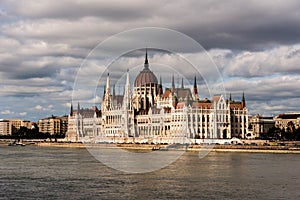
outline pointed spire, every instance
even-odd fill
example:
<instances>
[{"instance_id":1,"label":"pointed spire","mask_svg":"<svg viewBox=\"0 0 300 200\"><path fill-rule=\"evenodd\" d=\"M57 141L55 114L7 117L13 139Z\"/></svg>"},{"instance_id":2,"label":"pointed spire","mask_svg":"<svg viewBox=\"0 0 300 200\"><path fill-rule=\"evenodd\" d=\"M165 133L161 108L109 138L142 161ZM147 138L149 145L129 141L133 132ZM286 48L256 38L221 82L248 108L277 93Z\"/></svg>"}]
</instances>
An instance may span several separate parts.
<instances>
[{"instance_id":1,"label":"pointed spire","mask_svg":"<svg viewBox=\"0 0 300 200\"><path fill-rule=\"evenodd\" d=\"M184 81L182 77L181 86L182 90L184 87Z\"/></svg>"},{"instance_id":2,"label":"pointed spire","mask_svg":"<svg viewBox=\"0 0 300 200\"><path fill-rule=\"evenodd\" d=\"M244 90L243 92L242 101L242 106L243 108L246 107L246 103L244 94Z\"/></svg>"},{"instance_id":3,"label":"pointed spire","mask_svg":"<svg viewBox=\"0 0 300 200\"><path fill-rule=\"evenodd\" d=\"M107 76L106 87L106 94L109 95L110 95L110 81L109 72Z\"/></svg>"},{"instance_id":4,"label":"pointed spire","mask_svg":"<svg viewBox=\"0 0 300 200\"><path fill-rule=\"evenodd\" d=\"M175 91L174 75L172 75L172 76L172 86L171 91L173 95Z\"/></svg>"},{"instance_id":5,"label":"pointed spire","mask_svg":"<svg viewBox=\"0 0 300 200\"><path fill-rule=\"evenodd\" d=\"M196 75L194 78L194 84L193 89L194 95L197 95L198 93L197 88Z\"/></svg>"},{"instance_id":6,"label":"pointed spire","mask_svg":"<svg viewBox=\"0 0 300 200\"><path fill-rule=\"evenodd\" d=\"M147 51L147 47L146 49L145 60L145 64L148 64L148 60Z\"/></svg>"},{"instance_id":7,"label":"pointed spire","mask_svg":"<svg viewBox=\"0 0 300 200\"><path fill-rule=\"evenodd\" d=\"M230 92L229 102L230 101L231 103L232 100L232 96Z\"/></svg>"},{"instance_id":8,"label":"pointed spire","mask_svg":"<svg viewBox=\"0 0 300 200\"><path fill-rule=\"evenodd\" d=\"M130 119L128 110L129 112L132 109L131 104L130 86L129 74L129 70L127 68L126 80L124 93L122 105L123 114L122 115L124 118L124 125L122 125L122 129L124 133L123 134L127 136L128 136L130 132L129 129L129 124L132 123L128 120Z\"/></svg>"},{"instance_id":9,"label":"pointed spire","mask_svg":"<svg viewBox=\"0 0 300 200\"><path fill-rule=\"evenodd\" d=\"M123 108L126 109L130 109L131 105L130 107L130 85L129 74L129 70L127 70L127 74L126 79L125 88L123 100Z\"/></svg>"},{"instance_id":10,"label":"pointed spire","mask_svg":"<svg viewBox=\"0 0 300 200\"><path fill-rule=\"evenodd\" d=\"M110 79L109 74L108 72L107 78L105 92L104 97L102 103L102 110L110 109L111 107L111 102L112 104L111 99L112 101L111 97L112 99L110 92Z\"/></svg>"},{"instance_id":11,"label":"pointed spire","mask_svg":"<svg viewBox=\"0 0 300 200\"><path fill-rule=\"evenodd\" d=\"M194 78L193 93L193 97L195 101L196 99L196 101L200 99L198 93L197 85L196 76Z\"/></svg>"},{"instance_id":12,"label":"pointed spire","mask_svg":"<svg viewBox=\"0 0 300 200\"><path fill-rule=\"evenodd\" d=\"M147 47L146 50L145 57L144 68L148 69L149 67L148 57L147 52Z\"/></svg>"},{"instance_id":13,"label":"pointed spire","mask_svg":"<svg viewBox=\"0 0 300 200\"><path fill-rule=\"evenodd\" d=\"M70 115L71 116L73 116L73 104L71 102Z\"/></svg>"}]
</instances>

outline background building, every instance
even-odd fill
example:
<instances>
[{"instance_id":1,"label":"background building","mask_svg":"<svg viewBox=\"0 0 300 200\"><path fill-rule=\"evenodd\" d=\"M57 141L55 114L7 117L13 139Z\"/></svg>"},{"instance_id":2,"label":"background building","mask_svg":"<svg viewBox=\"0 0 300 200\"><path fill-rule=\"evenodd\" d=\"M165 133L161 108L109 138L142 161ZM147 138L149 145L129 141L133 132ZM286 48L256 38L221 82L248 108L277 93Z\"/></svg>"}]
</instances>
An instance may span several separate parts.
<instances>
[{"instance_id":1,"label":"background building","mask_svg":"<svg viewBox=\"0 0 300 200\"><path fill-rule=\"evenodd\" d=\"M48 133L51 135L62 135L66 133L68 128L68 116L61 116L63 117L56 116L52 116L47 118L41 119L38 122L39 132L44 133Z\"/></svg>"},{"instance_id":2,"label":"background building","mask_svg":"<svg viewBox=\"0 0 300 200\"><path fill-rule=\"evenodd\" d=\"M1 120L0 121L0 134L5 135L11 135L17 133L19 131L20 127L25 127L31 130L32 124L30 121L18 119L3 119Z\"/></svg>"},{"instance_id":3,"label":"background building","mask_svg":"<svg viewBox=\"0 0 300 200\"><path fill-rule=\"evenodd\" d=\"M251 117L250 120L250 125L252 132L253 133L255 138L258 138L262 136L262 135L266 135L271 129L275 127L275 122L273 118L274 117L264 117L261 115L257 114L257 115Z\"/></svg>"},{"instance_id":4,"label":"background building","mask_svg":"<svg viewBox=\"0 0 300 200\"><path fill-rule=\"evenodd\" d=\"M12 123L8 120L1 120L0 123L0 135L11 135L12 133Z\"/></svg>"},{"instance_id":5,"label":"background building","mask_svg":"<svg viewBox=\"0 0 300 200\"><path fill-rule=\"evenodd\" d=\"M274 117L275 125L275 127L281 129L285 129L287 128L289 123L293 125L296 129L299 128L300 122L300 113L288 113L286 114L279 114L279 115Z\"/></svg>"},{"instance_id":6,"label":"background building","mask_svg":"<svg viewBox=\"0 0 300 200\"><path fill-rule=\"evenodd\" d=\"M82 132L85 132L86 135L95 135L95 131L98 133L101 129L100 125L101 123L100 112L97 107L93 107L89 109L81 109L79 103L78 102L77 110L73 110L73 105L71 105L71 108L70 113L68 117L68 126L66 135L66 139L69 141L80 141L80 137L82 137Z\"/></svg>"}]
</instances>

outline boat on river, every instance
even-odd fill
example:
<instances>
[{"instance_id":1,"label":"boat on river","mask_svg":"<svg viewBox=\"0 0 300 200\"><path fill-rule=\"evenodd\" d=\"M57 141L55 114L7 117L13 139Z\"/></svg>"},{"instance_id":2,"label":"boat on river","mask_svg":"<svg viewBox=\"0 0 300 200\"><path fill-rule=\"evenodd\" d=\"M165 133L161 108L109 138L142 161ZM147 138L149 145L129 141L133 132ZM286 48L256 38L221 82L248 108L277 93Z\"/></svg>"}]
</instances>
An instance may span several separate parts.
<instances>
[{"instance_id":1,"label":"boat on river","mask_svg":"<svg viewBox=\"0 0 300 200\"><path fill-rule=\"evenodd\" d=\"M16 140L13 142L11 142L7 145L10 146L26 146L26 144L21 142L22 141L16 141Z\"/></svg>"}]
</instances>

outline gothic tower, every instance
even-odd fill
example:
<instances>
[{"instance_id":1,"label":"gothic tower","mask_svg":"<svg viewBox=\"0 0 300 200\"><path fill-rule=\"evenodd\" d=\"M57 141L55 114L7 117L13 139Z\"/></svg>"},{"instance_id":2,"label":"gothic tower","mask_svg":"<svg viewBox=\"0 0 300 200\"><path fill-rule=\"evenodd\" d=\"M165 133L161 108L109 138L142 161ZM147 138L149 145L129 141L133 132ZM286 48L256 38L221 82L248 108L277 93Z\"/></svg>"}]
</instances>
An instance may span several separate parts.
<instances>
[{"instance_id":1,"label":"gothic tower","mask_svg":"<svg viewBox=\"0 0 300 200\"><path fill-rule=\"evenodd\" d=\"M196 75L194 78L193 93L194 100L199 100L198 89L197 88Z\"/></svg>"},{"instance_id":2,"label":"gothic tower","mask_svg":"<svg viewBox=\"0 0 300 200\"><path fill-rule=\"evenodd\" d=\"M105 111L111 109L111 101L110 86L110 79L109 74L108 72L107 78L105 91L104 98L102 104L102 111Z\"/></svg>"}]
</instances>

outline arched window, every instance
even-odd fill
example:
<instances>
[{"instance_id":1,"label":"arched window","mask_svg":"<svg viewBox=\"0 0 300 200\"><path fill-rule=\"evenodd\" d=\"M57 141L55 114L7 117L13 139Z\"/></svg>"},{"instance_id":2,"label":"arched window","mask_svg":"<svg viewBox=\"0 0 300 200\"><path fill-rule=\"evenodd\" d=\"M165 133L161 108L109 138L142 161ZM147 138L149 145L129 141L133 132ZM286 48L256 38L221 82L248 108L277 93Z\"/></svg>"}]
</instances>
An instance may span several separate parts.
<instances>
[{"instance_id":1,"label":"arched window","mask_svg":"<svg viewBox=\"0 0 300 200\"><path fill-rule=\"evenodd\" d=\"M145 104L144 99L143 97L141 100L141 107L143 110L144 107L144 102Z\"/></svg>"}]
</instances>

